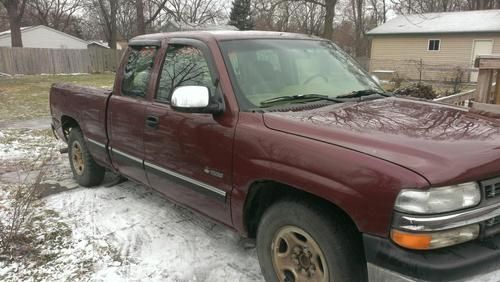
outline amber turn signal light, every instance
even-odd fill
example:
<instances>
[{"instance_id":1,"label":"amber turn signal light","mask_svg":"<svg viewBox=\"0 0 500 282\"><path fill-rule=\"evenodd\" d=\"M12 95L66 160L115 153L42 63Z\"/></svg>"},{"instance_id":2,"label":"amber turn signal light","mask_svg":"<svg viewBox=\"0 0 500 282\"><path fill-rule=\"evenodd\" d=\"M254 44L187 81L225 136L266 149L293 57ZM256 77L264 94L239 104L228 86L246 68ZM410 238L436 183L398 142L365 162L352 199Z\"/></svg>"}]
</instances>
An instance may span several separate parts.
<instances>
[{"instance_id":1,"label":"amber turn signal light","mask_svg":"<svg viewBox=\"0 0 500 282\"><path fill-rule=\"evenodd\" d=\"M408 233L397 230L391 230L391 237L394 242L401 246L409 249L422 250L426 250L430 248L430 244L432 240L432 236L429 234L420 234Z\"/></svg>"},{"instance_id":2,"label":"amber turn signal light","mask_svg":"<svg viewBox=\"0 0 500 282\"><path fill-rule=\"evenodd\" d=\"M478 224L471 225L448 230L423 233L416 233L406 232L395 229L391 229L391 239L400 246L408 249L419 250L428 250L440 248L455 245L476 239L479 235L480 227Z\"/></svg>"}]
</instances>

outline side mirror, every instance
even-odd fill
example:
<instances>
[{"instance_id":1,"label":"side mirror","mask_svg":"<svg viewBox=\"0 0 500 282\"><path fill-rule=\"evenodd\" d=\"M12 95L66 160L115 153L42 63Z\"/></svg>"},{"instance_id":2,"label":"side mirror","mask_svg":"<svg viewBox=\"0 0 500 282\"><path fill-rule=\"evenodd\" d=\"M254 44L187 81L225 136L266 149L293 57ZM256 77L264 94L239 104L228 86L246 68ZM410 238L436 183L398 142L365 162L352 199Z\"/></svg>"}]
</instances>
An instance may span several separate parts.
<instances>
[{"instance_id":1,"label":"side mirror","mask_svg":"<svg viewBox=\"0 0 500 282\"><path fill-rule=\"evenodd\" d=\"M373 80L378 84L376 85L381 86L381 82L379 78L375 75L371 75L372 80Z\"/></svg>"},{"instance_id":2,"label":"side mirror","mask_svg":"<svg viewBox=\"0 0 500 282\"><path fill-rule=\"evenodd\" d=\"M212 102L210 98L209 88L202 86L181 86L174 89L171 98L171 107L175 110L180 112L197 113L210 113L214 114L219 113L223 111L223 107L221 103L217 102Z\"/></svg>"}]
</instances>

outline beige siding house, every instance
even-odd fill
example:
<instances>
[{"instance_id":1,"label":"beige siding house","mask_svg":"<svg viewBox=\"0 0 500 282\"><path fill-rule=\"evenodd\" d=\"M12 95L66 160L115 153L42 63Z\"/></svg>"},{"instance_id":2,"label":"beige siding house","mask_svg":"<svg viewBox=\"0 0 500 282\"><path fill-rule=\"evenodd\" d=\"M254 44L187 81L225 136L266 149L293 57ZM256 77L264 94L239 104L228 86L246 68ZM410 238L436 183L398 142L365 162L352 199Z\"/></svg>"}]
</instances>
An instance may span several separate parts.
<instances>
[{"instance_id":1,"label":"beige siding house","mask_svg":"<svg viewBox=\"0 0 500 282\"><path fill-rule=\"evenodd\" d=\"M398 75L402 77L416 80L420 79L445 81L452 80L463 72L462 79L473 81L477 80L477 71L473 67L473 61L477 55L500 54L500 10L487 10L481 11L438 13L400 16L366 33L372 38L372 45L370 63L370 71L381 76L391 76Z\"/></svg>"}]
</instances>

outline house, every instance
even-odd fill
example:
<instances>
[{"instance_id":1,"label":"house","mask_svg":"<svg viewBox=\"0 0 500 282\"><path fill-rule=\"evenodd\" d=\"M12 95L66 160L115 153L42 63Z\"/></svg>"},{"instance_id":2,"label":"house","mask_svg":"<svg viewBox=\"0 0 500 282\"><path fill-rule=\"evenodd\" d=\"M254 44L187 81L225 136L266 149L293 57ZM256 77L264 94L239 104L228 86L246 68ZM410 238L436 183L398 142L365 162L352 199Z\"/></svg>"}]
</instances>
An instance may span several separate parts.
<instances>
[{"instance_id":1,"label":"house","mask_svg":"<svg viewBox=\"0 0 500 282\"><path fill-rule=\"evenodd\" d=\"M89 41L87 46L89 50L90 49L92 48L101 49L109 49L109 47L106 42L100 41Z\"/></svg>"},{"instance_id":2,"label":"house","mask_svg":"<svg viewBox=\"0 0 500 282\"><path fill-rule=\"evenodd\" d=\"M110 49L109 44L110 43L101 40L99 41L89 41L88 44L88 48L91 49L93 48L98 49ZM116 42L116 50L124 50L128 48L128 41L124 40L120 40Z\"/></svg>"},{"instance_id":3,"label":"house","mask_svg":"<svg viewBox=\"0 0 500 282\"><path fill-rule=\"evenodd\" d=\"M128 48L128 41L126 40L118 40L117 43L117 48L115 49L120 50L124 50Z\"/></svg>"},{"instance_id":4,"label":"house","mask_svg":"<svg viewBox=\"0 0 500 282\"><path fill-rule=\"evenodd\" d=\"M463 80L477 81L477 71L474 67L474 60L479 55L500 54L500 10L482 10L478 11L435 13L399 16L375 28L366 34L372 39L370 66L370 71L375 74L380 73L397 73L397 75L411 79L436 80L444 81L452 80L461 75Z\"/></svg>"},{"instance_id":5,"label":"house","mask_svg":"<svg viewBox=\"0 0 500 282\"><path fill-rule=\"evenodd\" d=\"M63 49L87 49L88 42L79 38L43 25L39 25L37 26L30 26L21 28L23 47L30 48L40 48ZM11 47L11 36L10 31L0 32L0 47Z\"/></svg>"}]
</instances>

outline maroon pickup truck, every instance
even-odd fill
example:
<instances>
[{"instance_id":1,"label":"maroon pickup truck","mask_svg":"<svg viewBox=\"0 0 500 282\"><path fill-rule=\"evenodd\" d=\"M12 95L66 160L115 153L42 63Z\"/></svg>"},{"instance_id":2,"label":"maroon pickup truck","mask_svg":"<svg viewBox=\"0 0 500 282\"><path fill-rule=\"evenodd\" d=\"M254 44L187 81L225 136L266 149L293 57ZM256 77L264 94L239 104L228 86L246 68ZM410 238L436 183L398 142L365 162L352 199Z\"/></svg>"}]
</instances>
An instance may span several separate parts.
<instances>
[{"instance_id":1,"label":"maroon pickup truck","mask_svg":"<svg viewBox=\"0 0 500 282\"><path fill-rule=\"evenodd\" d=\"M101 184L105 169L151 187L170 199L193 209L249 238L256 238L256 247L263 275L269 281L457 281L479 276L492 278L500 267L500 123L496 120L469 112L462 108L420 100L394 97L387 93L346 54L329 41L303 35L270 32L199 31L145 35L132 39L117 73L113 91L63 84L54 84L49 95L53 130L68 143L70 164L75 178L82 187Z\"/></svg>"}]
</instances>

